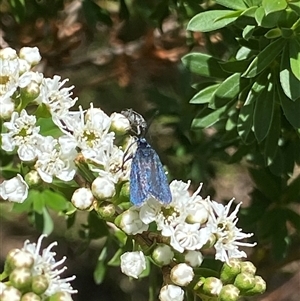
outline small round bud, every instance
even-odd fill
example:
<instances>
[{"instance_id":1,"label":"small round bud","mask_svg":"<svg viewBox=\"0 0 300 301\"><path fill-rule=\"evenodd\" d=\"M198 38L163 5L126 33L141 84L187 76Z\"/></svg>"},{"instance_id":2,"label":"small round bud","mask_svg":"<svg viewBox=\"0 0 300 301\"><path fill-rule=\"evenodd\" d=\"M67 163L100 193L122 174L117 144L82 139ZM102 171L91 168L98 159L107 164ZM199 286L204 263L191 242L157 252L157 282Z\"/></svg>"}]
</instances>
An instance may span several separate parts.
<instances>
[{"instance_id":1,"label":"small round bud","mask_svg":"<svg viewBox=\"0 0 300 301\"><path fill-rule=\"evenodd\" d=\"M36 294L32 292L27 292L29 293L24 294L21 299L21 301L40 301L42 300L41 297Z\"/></svg>"},{"instance_id":2,"label":"small round bud","mask_svg":"<svg viewBox=\"0 0 300 301\"><path fill-rule=\"evenodd\" d=\"M14 48L7 47L7 48L0 49L0 58L4 59L5 60L12 60L17 58L17 55L16 50L12 49Z\"/></svg>"},{"instance_id":3,"label":"small round bud","mask_svg":"<svg viewBox=\"0 0 300 301\"><path fill-rule=\"evenodd\" d=\"M191 207L189 211L189 213L186 220L189 223L198 223L202 224L208 221L209 213L207 202L198 200L198 201L195 202L194 206Z\"/></svg>"},{"instance_id":4,"label":"small round bud","mask_svg":"<svg viewBox=\"0 0 300 301\"><path fill-rule=\"evenodd\" d=\"M36 65L41 60L41 56L37 47L24 47L20 49L19 53L19 57L25 60L31 65Z\"/></svg>"},{"instance_id":5,"label":"small round bud","mask_svg":"<svg viewBox=\"0 0 300 301\"><path fill-rule=\"evenodd\" d=\"M23 267L24 268L15 268L11 273L9 277L9 279L13 287L14 286L16 288L21 290L26 288L30 287L32 279L31 270Z\"/></svg>"},{"instance_id":6,"label":"small round bud","mask_svg":"<svg viewBox=\"0 0 300 301\"><path fill-rule=\"evenodd\" d=\"M229 262L229 264L225 263L223 265L222 270L221 268L220 278L224 284L230 283L234 283L235 278L241 271L241 263L240 261L235 259L231 259Z\"/></svg>"},{"instance_id":7,"label":"small round bud","mask_svg":"<svg viewBox=\"0 0 300 301\"><path fill-rule=\"evenodd\" d=\"M32 170L25 175L25 179L26 183L30 186L28 187L33 187L38 185L42 183L42 182L41 178L39 174L36 170Z\"/></svg>"},{"instance_id":8,"label":"small round bud","mask_svg":"<svg viewBox=\"0 0 300 301\"><path fill-rule=\"evenodd\" d=\"M161 243L156 246L152 253L152 258L157 265L160 266L164 266L170 264L174 256L174 253L169 245L163 244Z\"/></svg>"},{"instance_id":9,"label":"small round bud","mask_svg":"<svg viewBox=\"0 0 300 301\"><path fill-rule=\"evenodd\" d=\"M211 296L218 296L223 286L222 282L220 279L213 277L209 277L204 280L203 288L202 286L203 290L203 291L206 295Z\"/></svg>"},{"instance_id":10,"label":"small round bud","mask_svg":"<svg viewBox=\"0 0 300 301\"><path fill-rule=\"evenodd\" d=\"M127 133L130 129L130 125L129 120L122 114L118 113L114 113L110 116L111 122L110 130L114 132L118 135L123 135Z\"/></svg>"},{"instance_id":11,"label":"small round bud","mask_svg":"<svg viewBox=\"0 0 300 301\"><path fill-rule=\"evenodd\" d=\"M0 117L5 120L7 120L11 118L11 116L15 109L15 104L10 97L6 96L1 102L0 111Z\"/></svg>"},{"instance_id":12,"label":"small round bud","mask_svg":"<svg viewBox=\"0 0 300 301\"><path fill-rule=\"evenodd\" d=\"M184 255L184 261L192 267L198 267L202 264L203 260L202 252L198 251L190 250L192 251L186 251Z\"/></svg>"},{"instance_id":13,"label":"small round bud","mask_svg":"<svg viewBox=\"0 0 300 301\"><path fill-rule=\"evenodd\" d=\"M168 285L166 285L161 288L159 296L160 301L183 301L184 299L184 292L182 288L178 286L170 284Z\"/></svg>"},{"instance_id":14,"label":"small round bud","mask_svg":"<svg viewBox=\"0 0 300 301\"><path fill-rule=\"evenodd\" d=\"M11 286L7 286L2 292L0 296L0 300L3 301L20 301L21 299L21 292L17 289L16 288Z\"/></svg>"},{"instance_id":15,"label":"small round bud","mask_svg":"<svg viewBox=\"0 0 300 301\"><path fill-rule=\"evenodd\" d=\"M97 177L93 182L91 187L93 195L99 200L105 200L111 198L115 195L116 192L114 183L108 179L106 178L101 177Z\"/></svg>"},{"instance_id":16,"label":"small round bud","mask_svg":"<svg viewBox=\"0 0 300 301\"><path fill-rule=\"evenodd\" d=\"M244 295L250 296L264 293L266 289L266 283L261 276L255 276L255 286L251 289L245 292L244 291Z\"/></svg>"},{"instance_id":17,"label":"small round bud","mask_svg":"<svg viewBox=\"0 0 300 301\"><path fill-rule=\"evenodd\" d=\"M66 292L58 292L54 294L47 299L47 301L73 301L73 300L70 294Z\"/></svg>"},{"instance_id":18,"label":"small round bud","mask_svg":"<svg viewBox=\"0 0 300 301\"><path fill-rule=\"evenodd\" d=\"M99 214L103 219L107 219L111 218L115 215L116 209L115 211L115 206L113 204L103 205L102 207L102 203L97 209L97 211Z\"/></svg>"},{"instance_id":19,"label":"small round bud","mask_svg":"<svg viewBox=\"0 0 300 301\"><path fill-rule=\"evenodd\" d=\"M128 200L130 195L130 186L129 182L125 182L122 186L120 192L120 198L123 199L123 198Z\"/></svg>"},{"instance_id":20,"label":"small round bud","mask_svg":"<svg viewBox=\"0 0 300 301\"><path fill-rule=\"evenodd\" d=\"M140 218L139 215L138 211L133 209L128 209L116 218L115 222L118 227L122 229L125 233L129 235L133 235L144 232L144 231L148 230L149 226L143 223Z\"/></svg>"},{"instance_id":21,"label":"small round bud","mask_svg":"<svg viewBox=\"0 0 300 301\"><path fill-rule=\"evenodd\" d=\"M74 206L78 209L83 210L87 210L92 206L94 199L94 197L91 190L88 188L83 187L76 190L75 191L72 196L71 201Z\"/></svg>"},{"instance_id":22,"label":"small round bud","mask_svg":"<svg viewBox=\"0 0 300 301\"><path fill-rule=\"evenodd\" d=\"M218 300L223 301L236 301L238 300L240 296L239 294L240 292L238 288L231 284L226 284L228 285L223 286L221 290L219 295Z\"/></svg>"},{"instance_id":23,"label":"small round bud","mask_svg":"<svg viewBox=\"0 0 300 301\"><path fill-rule=\"evenodd\" d=\"M245 272L237 275L234 282L234 285L243 293L246 291L251 290L255 285L255 278L252 274Z\"/></svg>"},{"instance_id":24,"label":"small round bud","mask_svg":"<svg viewBox=\"0 0 300 301\"><path fill-rule=\"evenodd\" d=\"M37 294L39 295L45 292L47 289L49 285L49 283L47 277L44 275L37 275L32 278L32 291Z\"/></svg>"},{"instance_id":25,"label":"small round bud","mask_svg":"<svg viewBox=\"0 0 300 301\"><path fill-rule=\"evenodd\" d=\"M31 81L26 87L22 88L21 89L21 93L22 99L25 99L26 103L28 103L32 101L38 97L40 93L40 86L37 82L33 81Z\"/></svg>"},{"instance_id":26,"label":"small round bud","mask_svg":"<svg viewBox=\"0 0 300 301\"><path fill-rule=\"evenodd\" d=\"M240 263L241 267L241 272L245 272L249 273L253 275L255 275L256 272L256 268L252 262L248 261L245 261Z\"/></svg>"},{"instance_id":27,"label":"small round bud","mask_svg":"<svg viewBox=\"0 0 300 301\"><path fill-rule=\"evenodd\" d=\"M180 286L186 286L193 280L194 274L192 267L191 267L185 263L180 263L172 268L170 273L170 277L173 283Z\"/></svg>"},{"instance_id":28,"label":"small round bud","mask_svg":"<svg viewBox=\"0 0 300 301\"><path fill-rule=\"evenodd\" d=\"M16 249L14 249L10 251L7 256L5 266L5 270L8 274L9 273L16 268L31 268L34 262L33 256L28 252L22 250Z\"/></svg>"},{"instance_id":29,"label":"small round bud","mask_svg":"<svg viewBox=\"0 0 300 301\"><path fill-rule=\"evenodd\" d=\"M127 252L122 255L121 254L120 260L121 258L121 271L128 276L138 279L140 275L146 268L146 261L143 252L139 251L134 251L136 252Z\"/></svg>"}]
</instances>

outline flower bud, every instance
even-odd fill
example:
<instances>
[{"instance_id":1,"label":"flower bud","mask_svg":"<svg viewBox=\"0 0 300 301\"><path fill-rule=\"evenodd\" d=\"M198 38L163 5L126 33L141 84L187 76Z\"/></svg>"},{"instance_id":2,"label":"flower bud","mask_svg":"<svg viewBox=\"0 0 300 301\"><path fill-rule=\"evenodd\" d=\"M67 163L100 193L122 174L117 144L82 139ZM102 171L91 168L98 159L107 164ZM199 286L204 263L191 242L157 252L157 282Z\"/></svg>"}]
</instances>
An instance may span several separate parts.
<instances>
[{"instance_id":1,"label":"flower bud","mask_svg":"<svg viewBox=\"0 0 300 301\"><path fill-rule=\"evenodd\" d=\"M93 195L99 200L105 200L111 198L115 195L116 192L114 183L108 179L106 178L101 177L97 177L93 182L91 187Z\"/></svg>"},{"instance_id":2,"label":"flower bud","mask_svg":"<svg viewBox=\"0 0 300 301\"><path fill-rule=\"evenodd\" d=\"M116 133L118 135L122 135L126 134L129 130L130 129L130 125L129 120L122 114L118 113L114 113L110 116L111 122L110 131L112 131Z\"/></svg>"},{"instance_id":3,"label":"flower bud","mask_svg":"<svg viewBox=\"0 0 300 301\"><path fill-rule=\"evenodd\" d=\"M37 294L39 295L45 292L47 289L49 285L49 283L47 277L44 275L37 275L32 278L32 291Z\"/></svg>"},{"instance_id":4,"label":"flower bud","mask_svg":"<svg viewBox=\"0 0 300 301\"><path fill-rule=\"evenodd\" d=\"M91 190L88 188L83 187L75 190L72 196L71 201L74 206L78 209L83 210L87 210L92 206L94 199L94 197Z\"/></svg>"},{"instance_id":5,"label":"flower bud","mask_svg":"<svg viewBox=\"0 0 300 301\"><path fill-rule=\"evenodd\" d=\"M241 267L241 272L245 272L249 273L253 275L255 275L256 272L256 268L252 262L248 261L245 261L240 263Z\"/></svg>"},{"instance_id":6,"label":"flower bud","mask_svg":"<svg viewBox=\"0 0 300 301\"><path fill-rule=\"evenodd\" d=\"M163 244L161 243L156 246L152 253L152 258L157 265L162 266L170 264L174 256L174 252L173 252L171 247L165 244Z\"/></svg>"},{"instance_id":7,"label":"flower bud","mask_svg":"<svg viewBox=\"0 0 300 301\"><path fill-rule=\"evenodd\" d=\"M128 276L138 279L140 275L146 268L146 262L144 254L140 251L137 251L133 252L127 252L122 255L121 254L120 260L121 258L121 271Z\"/></svg>"},{"instance_id":8,"label":"flower bud","mask_svg":"<svg viewBox=\"0 0 300 301\"><path fill-rule=\"evenodd\" d=\"M37 47L22 47L19 52L19 56L20 58L25 60L31 65L35 65L40 62L41 58L41 56Z\"/></svg>"},{"instance_id":9,"label":"flower bud","mask_svg":"<svg viewBox=\"0 0 300 301\"><path fill-rule=\"evenodd\" d=\"M255 285L255 278L252 274L245 272L237 275L234 282L234 285L243 293L246 291L251 290Z\"/></svg>"},{"instance_id":10,"label":"flower bud","mask_svg":"<svg viewBox=\"0 0 300 301\"><path fill-rule=\"evenodd\" d=\"M204 283L202 287L204 293L209 296L218 296L223 286L223 285L220 279L213 277L209 277L204 280Z\"/></svg>"},{"instance_id":11,"label":"flower bud","mask_svg":"<svg viewBox=\"0 0 300 301\"><path fill-rule=\"evenodd\" d=\"M123 231L129 235L133 235L144 232L144 231L148 230L149 225L144 224L141 220L139 216L139 212L136 210L132 209L128 209L118 216L115 222L116 222L117 226L123 230Z\"/></svg>"},{"instance_id":12,"label":"flower bud","mask_svg":"<svg viewBox=\"0 0 300 301\"><path fill-rule=\"evenodd\" d=\"M206 222L207 221L209 216L209 212L207 202L201 200L200 202L199 200L195 202L195 203L188 211L188 215L186 221L189 223L198 223L202 224Z\"/></svg>"},{"instance_id":13,"label":"flower bud","mask_svg":"<svg viewBox=\"0 0 300 301\"><path fill-rule=\"evenodd\" d=\"M40 301L42 300L41 297L36 294L32 292L27 292L29 293L24 294L21 299L21 301Z\"/></svg>"},{"instance_id":14,"label":"flower bud","mask_svg":"<svg viewBox=\"0 0 300 301\"><path fill-rule=\"evenodd\" d=\"M73 300L70 294L66 292L58 292L54 294L48 298L47 297L47 301L71 301Z\"/></svg>"},{"instance_id":15,"label":"flower bud","mask_svg":"<svg viewBox=\"0 0 300 301\"><path fill-rule=\"evenodd\" d=\"M180 263L172 268L170 274L170 278L174 284L181 286L186 286L193 280L194 274L193 268L188 265L185 263Z\"/></svg>"},{"instance_id":16,"label":"flower bud","mask_svg":"<svg viewBox=\"0 0 300 301\"><path fill-rule=\"evenodd\" d=\"M184 299L184 292L182 288L178 286L170 284L168 285L166 285L161 288L159 296L160 301L183 301Z\"/></svg>"},{"instance_id":17,"label":"flower bud","mask_svg":"<svg viewBox=\"0 0 300 301\"><path fill-rule=\"evenodd\" d=\"M228 263L224 263L222 269L221 268L220 278L224 284L230 283L234 283L235 278L241 271L241 263L240 261L235 259L231 259L229 262L229 265Z\"/></svg>"},{"instance_id":18,"label":"flower bud","mask_svg":"<svg viewBox=\"0 0 300 301\"><path fill-rule=\"evenodd\" d=\"M228 285L223 286L221 290L219 295L218 300L223 301L236 301L238 300L240 296L239 294L240 292L238 288L231 284L226 284Z\"/></svg>"},{"instance_id":19,"label":"flower bud","mask_svg":"<svg viewBox=\"0 0 300 301\"><path fill-rule=\"evenodd\" d=\"M25 175L25 179L26 183L30 186L28 187L33 187L38 185L42 183L42 182L41 178L39 174L36 170L32 170Z\"/></svg>"},{"instance_id":20,"label":"flower bud","mask_svg":"<svg viewBox=\"0 0 300 301\"><path fill-rule=\"evenodd\" d=\"M25 98L25 102L28 103L29 103L38 97L40 93L40 86L37 82L33 81L31 81L26 87L22 88L21 89L21 95L23 102Z\"/></svg>"},{"instance_id":21,"label":"flower bud","mask_svg":"<svg viewBox=\"0 0 300 301\"><path fill-rule=\"evenodd\" d=\"M26 268L30 268L33 266L34 262L33 255L28 252L22 250L16 249L12 249L8 254L6 258L5 266L5 270L8 274L9 273L16 268L21 268L25 267Z\"/></svg>"},{"instance_id":22,"label":"flower bud","mask_svg":"<svg viewBox=\"0 0 300 301\"><path fill-rule=\"evenodd\" d=\"M256 276L254 277L255 281L255 286L251 289L243 293L245 295L250 296L264 293L266 289L266 283L261 276Z\"/></svg>"},{"instance_id":23,"label":"flower bud","mask_svg":"<svg viewBox=\"0 0 300 301\"><path fill-rule=\"evenodd\" d=\"M31 274L31 270L27 268L21 267L23 268L15 268L11 273L9 276L9 279L12 285L16 288L21 290L29 287L31 283L32 279Z\"/></svg>"},{"instance_id":24,"label":"flower bud","mask_svg":"<svg viewBox=\"0 0 300 301\"><path fill-rule=\"evenodd\" d=\"M124 199L122 198L124 198L128 200L129 199L130 191L130 186L129 182L127 182L123 184L120 191L120 196L119 194L120 198Z\"/></svg>"},{"instance_id":25,"label":"flower bud","mask_svg":"<svg viewBox=\"0 0 300 301\"><path fill-rule=\"evenodd\" d=\"M101 204L96 210L100 216L104 219L108 219L113 217L115 215L116 209L115 211L115 206L112 204L105 205Z\"/></svg>"},{"instance_id":26,"label":"flower bud","mask_svg":"<svg viewBox=\"0 0 300 301\"><path fill-rule=\"evenodd\" d=\"M0 300L3 301L20 301L21 299L21 292L17 289L16 288L11 286L7 286L2 292L0 296Z\"/></svg>"},{"instance_id":27,"label":"flower bud","mask_svg":"<svg viewBox=\"0 0 300 301\"><path fill-rule=\"evenodd\" d=\"M7 120L11 118L11 116L15 109L15 104L10 97L9 98L8 96L1 100L0 111L0 117L5 120Z\"/></svg>"},{"instance_id":28,"label":"flower bud","mask_svg":"<svg viewBox=\"0 0 300 301\"><path fill-rule=\"evenodd\" d=\"M19 173L17 176L8 180L3 181L0 185L0 196L5 200L12 201L10 202L22 203L24 202L28 195L28 188L29 188L27 184L24 180L22 176Z\"/></svg>"},{"instance_id":29,"label":"flower bud","mask_svg":"<svg viewBox=\"0 0 300 301\"><path fill-rule=\"evenodd\" d=\"M12 60L17 58L17 54L15 50L12 48L8 47L6 48L0 49L0 58L1 58L5 60Z\"/></svg>"},{"instance_id":30,"label":"flower bud","mask_svg":"<svg viewBox=\"0 0 300 301\"><path fill-rule=\"evenodd\" d=\"M190 251L186 251L184 255L184 260L186 263L192 267L198 267L202 264L203 258L202 253L200 251L196 251L192 250Z\"/></svg>"}]
</instances>

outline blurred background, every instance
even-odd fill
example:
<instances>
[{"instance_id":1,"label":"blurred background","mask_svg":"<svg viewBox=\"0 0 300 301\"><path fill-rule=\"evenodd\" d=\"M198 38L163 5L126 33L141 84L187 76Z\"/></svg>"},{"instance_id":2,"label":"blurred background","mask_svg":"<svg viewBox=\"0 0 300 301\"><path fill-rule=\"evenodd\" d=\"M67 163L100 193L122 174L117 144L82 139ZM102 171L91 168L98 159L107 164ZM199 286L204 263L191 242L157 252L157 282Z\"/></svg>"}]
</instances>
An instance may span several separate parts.
<instances>
[{"instance_id":1,"label":"blurred background","mask_svg":"<svg viewBox=\"0 0 300 301\"><path fill-rule=\"evenodd\" d=\"M146 120L152 120L147 139L158 153L163 163L168 167L170 179L192 180L192 191L203 181L202 197L209 195L218 202L226 202L235 196L237 202L243 202L243 207L240 226L244 231L257 233L258 224L249 222L248 208L252 203L255 185L244 160L229 165L229 157L234 151L234 146L221 144L221 135L218 127L201 130L191 130L191 124L195 114L195 106L188 103L196 91L193 87L205 83L205 79L191 74L181 63L181 57L193 50L225 57L230 49L230 40L225 32L201 33L192 33L185 30L188 21L204 8L199 5L214 1L138 0L84 1L42 0L1 0L0 5L0 48L11 47L17 50L25 46L38 47L43 61L36 67L48 78L56 74L69 79L68 85L75 85L74 95L79 98L78 104L87 109L91 102L109 114L130 108L142 114ZM68 268L67 274L78 276L72 284L79 292L73 300L104 301L108 300L141 301L147 300L147 279L132 281L120 273L119 267L110 267L103 283L97 285L94 280L94 270L104 241L96 239L88 243L79 237L80 224L86 222L86 213L81 213L77 218L78 228L67 229L64 217L53 216L55 225L53 234L45 241L58 240L59 246L55 249L58 259L64 255L68 257L66 264ZM259 244L248 257L257 267L257 273L267 281L267 292L264 296L246 299L267 301L276 300L297 301L300 296L300 240L293 227L286 225L291 242L281 258L274 256L271 242L260 237L253 237ZM1 202L0 207L0 254L1 266L8 250L21 246L26 238L35 241L39 235L31 225L29 216L10 212L10 205ZM294 209L299 212L299 202ZM295 169L295 177L299 172Z\"/></svg>"}]
</instances>

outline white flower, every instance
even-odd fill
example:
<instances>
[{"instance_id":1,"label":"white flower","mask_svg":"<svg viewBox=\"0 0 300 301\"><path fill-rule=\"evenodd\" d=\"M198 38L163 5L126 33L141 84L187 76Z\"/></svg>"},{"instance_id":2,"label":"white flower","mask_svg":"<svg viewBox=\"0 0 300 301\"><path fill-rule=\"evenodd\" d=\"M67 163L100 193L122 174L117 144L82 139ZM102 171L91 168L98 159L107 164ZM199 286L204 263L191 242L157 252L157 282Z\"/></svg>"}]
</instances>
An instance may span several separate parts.
<instances>
[{"instance_id":1,"label":"white flower","mask_svg":"<svg viewBox=\"0 0 300 301\"><path fill-rule=\"evenodd\" d=\"M190 250L185 252L184 257L185 262L189 264L190 266L194 267L198 267L202 264L203 260L203 256L201 252L199 251Z\"/></svg>"},{"instance_id":2,"label":"white flower","mask_svg":"<svg viewBox=\"0 0 300 301\"><path fill-rule=\"evenodd\" d=\"M206 227L204 228L200 228L200 224L194 223L196 224L192 224L182 223L175 227L171 237L171 241L170 243L173 248L178 251L182 253L185 250L197 250L199 249L206 243L210 236L210 233Z\"/></svg>"},{"instance_id":3,"label":"white flower","mask_svg":"<svg viewBox=\"0 0 300 301\"><path fill-rule=\"evenodd\" d=\"M36 126L36 116L28 115L26 111L22 109L20 116L17 112L13 112L10 122L6 122L2 125L7 129L7 133L2 133L2 148L6 151L13 151L15 147L19 147L17 151L20 159L23 161L30 161L34 160L37 154L37 149L38 141L40 137L39 132L39 127Z\"/></svg>"},{"instance_id":4,"label":"white flower","mask_svg":"<svg viewBox=\"0 0 300 301\"><path fill-rule=\"evenodd\" d=\"M9 180L7 180L3 181L0 185L0 196L5 200L18 203L23 203L26 198L27 198L28 194L28 188L29 188L27 184L24 180L21 175L18 174L17 176Z\"/></svg>"},{"instance_id":5,"label":"white flower","mask_svg":"<svg viewBox=\"0 0 300 301\"><path fill-rule=\"evenodd\" d=\"M21 48L19 53L19 57L25 60L31 65L35 65L41 60L41 56L37 47L25 47Z\"/></svg>"},{"instance_id":6,"label":"white flower","mask_svg":"<svg viewBox=\"0 0 300 301\"><path fill-rule=\"evenodd\" d=\"M170 284L168 285L166 285L161 288L159 296L160 301L183 301L184 299L184 292L182 288L178 286Z\"/></svg>"},{"instance_id":7,"label":"white flower","mask_svg":"<svg viewBox=\"0 0 300 301\"><path fill-rule=\"evenodd\" d=\"M93 194L97 199L102 200L108 199L113 197L115 194L116 193L115 184L108 178L97 177L92 183L91 189Z\"/></svg>"},{"instance_id":8,"label":"white flower","mask_svg":"<svg viewBox=\"0 0 300 301\"><path fill-rule=\"evenodd\" d=\"M131 207L131 208L122 213L120 217L119 227L127 234L130 235L135 235L139 233L141 233L148 230L148 225L145 224L140 220L138 211Z\"/></svg>"},{"instance_id":9,"label":"white flower","mask_svg":"<svg viewBox=\"0 0 300 301\"><path fill-rule=\"evenodd\" d=\"M5 96L0 96L0 118L5 119L3 120L9 119L14 111L15 107L15 105L11 98L7 95Z\"/></svg>"},{"instance_id":10,"label":"white flower","mask_svg":"<svg viewBox=\"0 0 300 301\"><path fill-rule=\"evenodd\" d=\"M146 262L144 254L140 251L137 251L133 252L127 252L122 255L121 254L120 260L121 258L121 271L128 276L138 279L140 275L146 268Z\"/></svg>"},{"instance_id":11,"label":"white flower","mask_svg":"<svg viewBox=\"0 0 300 301\"><path fill-rule=\"evenodd\" d=\"M34 262L31 268L33 276L36 275L44 275L48 280L49 284L47 289L44 293L45 296L50 296L58 292L65 292L71 294L77 293L77 290L73 289L69 282L75 279L75 276L70 277L63 279L59 276L68 268L64 267L58 270L58 266L62 265L65 261L67 257L64 257L59 261L57 263L54 257L56 253L51 251L52 248L57 245L57 241L52 243L45 249L41 251L41 245L43 238L47 236L42 234L36 243L31 243L27 240L24 244L22 251L28 252L33 256Z\"/></svg>"},{"instance_id":12,"label":"white flower","mask_svg":"<svg viewBox=\"0 0 300 301\"><path fill-rule=\"evenodd\" d=\"M234 211L230 215L230 208L232 204L234 199L233 199L225 206L210 200L211 207L211 211L207 226L210 232L214 234L216 238L216 242L214 246L216 250L215 258L227 263L229 263L229 260L233 258L239 258L246 257L246 252L238 250L238 246L243 246L252 247L256 245L256 243L245 243L239 242L239 240L250 237L254 234L252 233L248 234L241 232L243 230L236 227L238 219L236 215L240 207L241 203L237 205Z\"/></svg>"},{"instance_id":13,"label":"white flower","mask_svg":"<svg viewBox=\"0 0 300 301\"><path fill-rule=\"evenodd\" d=\"M186 286L193 280L194 274L193 268L188 265L185 263L179 263L172 268L170 274L170 278L174 284L181 286Z\"/></svg>"},{"instance_id":14,"label":"white flower","mask_svg":"<svg viewBox=\"0 0 300 301\"><path fill-rule=\"evenodd\" d=\"M70 108L73 107L77 100L77 98L71 98L73 93L69 91L71 91L75 86L68 87L63 88L63 85L69 80L67 79L60 81L62 77L56 75L52 78L44 78L40 87L41 91L39 97L35 100L39 103L45 104L48 108L52 116L53 121L56 125L61 126L62 122L63 122L65 117L68 113Z\"/></svg>"},{"instance_id":15,"label":"white flower","mask_svg":"<svg viewBox=\"0 0 300 301\"><path fill-rule=\"evenodd\" d=\"M91 190L88 188L82 187L80 188L75 190L75 191L72 196L71 201L74 206L78 209L83 210L89 209L92 205L94 200L94 197Z\"/></svg>"},{"instance_id":16,"label":"white flower","mask_svg":"<svg viewBox=\"0 0 300 301\"><path fill-rule=\"evenodd\" d=\"M174 253L171 248L171 247L165 244L164 244L161 243L156 246L152 253L152 257L156 264L162 266L170 264L170 263L174 257Z\"/></svg>"},{"instance_id":17,"label":"white flower","mask_svg":"<svg viewBox=\"0 0 300 301\"><path fill-rule=\"evenodd\" d=\"M57 140L49 136L43 138L40 143L38 151L38 158L36 162L35 167L44 182L51 183L54 176L58 178L63 181L68 181L72 180L75 174L76 170L74 160L77 154L75 148L69 148L64 145L62 136Z\"/></svg>"}]
</instances>

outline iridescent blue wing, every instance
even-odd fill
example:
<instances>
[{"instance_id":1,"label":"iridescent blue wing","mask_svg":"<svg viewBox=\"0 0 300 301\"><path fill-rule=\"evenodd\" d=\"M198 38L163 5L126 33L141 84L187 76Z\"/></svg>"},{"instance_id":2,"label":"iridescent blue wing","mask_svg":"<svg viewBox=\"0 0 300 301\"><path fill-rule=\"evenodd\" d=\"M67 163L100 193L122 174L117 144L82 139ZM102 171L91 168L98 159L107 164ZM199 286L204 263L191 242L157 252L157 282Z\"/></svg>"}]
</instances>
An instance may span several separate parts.
<instances>
[{"instance_id":1,"label":"iridescent blue wing","mask_svg":"<svg viewBox=\"0 0 300 301\"><path fill-rule=\"evenodd\" d=\"M145 162L142 150L138 147L134 156L131 163L130 182L130 200L133 204L137 206L141 206L149 197L149 188L147 179L148 173L146 169Z\"/></svg>"},{"instance_id":2,"label":"iridescent blue wing","mask_svg":"<svg viewBox=\"0 0 300 301\"><path fill-rule=\"evenodd\" d=\"M172 200L171 192L169 186L167 178L162 164L156 152L152 148L149 150L151 154L149 157L150 162L151 160L148 182L149 180L149 192L153 197L159 201L164 204L169 204Z\"/></svg>"}]
</instances>

